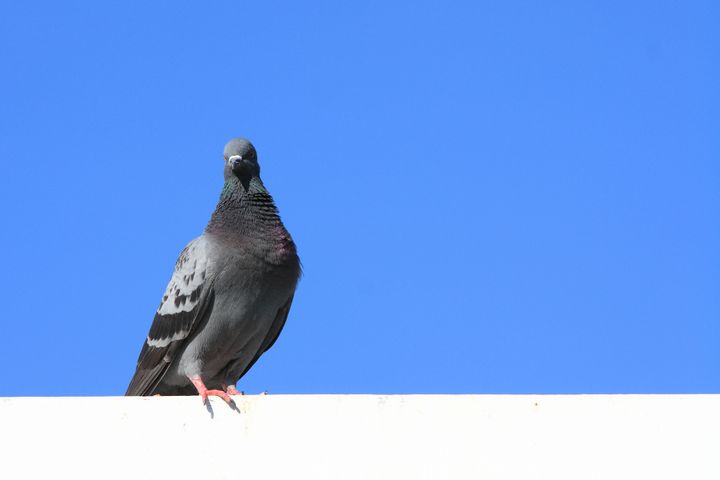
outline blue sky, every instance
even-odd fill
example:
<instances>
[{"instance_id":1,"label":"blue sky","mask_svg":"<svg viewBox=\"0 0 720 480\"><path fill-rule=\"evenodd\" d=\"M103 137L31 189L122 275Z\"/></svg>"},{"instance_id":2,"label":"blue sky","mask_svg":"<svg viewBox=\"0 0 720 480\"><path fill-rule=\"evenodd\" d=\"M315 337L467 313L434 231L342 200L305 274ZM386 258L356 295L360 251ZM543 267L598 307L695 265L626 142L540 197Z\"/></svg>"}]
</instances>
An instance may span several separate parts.
<instances>
[{"instance_id":1,"label":"blue sky","mask_svg":"<svg viewBox=\"0 0 720 480\"><path fill-rule=\"evenodd\" d=\"M264 179L298 245L305 270L287 326L277 343L239 384L248 393L470 393L720 392L720 30L720 9L715 2L362 2L132 2L5 2L0 9L1 106L0 123L2 246L0 354L4 374L0 395L122 395L180 249L203 230L222 188L222 145L233 136L247 136L257 146Z\"/></svg>"}]
</instances>

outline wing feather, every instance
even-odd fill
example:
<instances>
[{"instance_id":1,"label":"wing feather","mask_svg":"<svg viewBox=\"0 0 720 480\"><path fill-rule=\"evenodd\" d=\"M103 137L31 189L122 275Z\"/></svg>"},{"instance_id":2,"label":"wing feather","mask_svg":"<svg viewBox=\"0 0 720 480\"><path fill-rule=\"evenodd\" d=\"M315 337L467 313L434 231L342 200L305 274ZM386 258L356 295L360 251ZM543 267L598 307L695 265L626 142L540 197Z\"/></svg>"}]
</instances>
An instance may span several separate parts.
<instances>
[{"instance_id":1,"label":"wing feather","mask_svg":"<svg viewBox=\"0 0 720 480\"><path fill-rule=\"evenodd\" d=\"M178 349L197 326L202 324L211 311L214 297L210 280L208 246L206 241L202 236L188 244L181 253L176 263L175 269L158 308L146 339L139 356L136 371L126 391L126 395L142 396L151 395L172 362Z\"/></svg>"}]
</instances>

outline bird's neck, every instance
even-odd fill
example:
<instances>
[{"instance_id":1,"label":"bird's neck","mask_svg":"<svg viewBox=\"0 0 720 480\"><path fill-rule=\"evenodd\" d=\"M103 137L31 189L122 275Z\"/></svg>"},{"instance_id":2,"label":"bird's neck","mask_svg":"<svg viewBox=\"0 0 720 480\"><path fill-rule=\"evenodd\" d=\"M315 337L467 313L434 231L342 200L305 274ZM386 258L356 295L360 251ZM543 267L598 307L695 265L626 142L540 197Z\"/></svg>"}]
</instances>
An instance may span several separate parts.
<instances>
[{"instance_id":1,"label":"bird's neck","mask_svg":"<svg viewBox=\"0 0 720 480\"><path fill-rule=\"evenodd\" d=\"M279 253L287 252L291 253L295 251L295 246L289 234L282 224L278 211L272 198L258 177L254 177L245 187L235 178L231 178L226 181L219 201L206 228L207 232L222 238L240 247L263 250Z\"/></svg>"}]
</instances>

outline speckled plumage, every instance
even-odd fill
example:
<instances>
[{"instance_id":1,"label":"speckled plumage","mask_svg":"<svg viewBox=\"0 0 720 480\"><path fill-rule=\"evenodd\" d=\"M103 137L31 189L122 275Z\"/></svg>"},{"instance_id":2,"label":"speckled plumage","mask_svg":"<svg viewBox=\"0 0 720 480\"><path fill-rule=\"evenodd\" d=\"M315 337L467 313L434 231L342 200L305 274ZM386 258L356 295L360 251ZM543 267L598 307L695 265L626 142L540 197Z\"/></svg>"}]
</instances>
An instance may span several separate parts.
<instances>
[{"instance_id":1,"label":"speckled plumage","mask_svg":"<svg viewBox=\"0 0 720 480\"><path fill-rule=\"evenodd\" d=\"M139 357L136 371L125 395L179 395L200 393L189 379L198 377L207 388L228 391L275 341L286 321L300 273L300 265L294 242L282 223L272 198L261 181L254 147L245 139L233 139L225 147L225 181L219 202L203 234L189 243L180 255Z\"/></svg>"}]
</instances>

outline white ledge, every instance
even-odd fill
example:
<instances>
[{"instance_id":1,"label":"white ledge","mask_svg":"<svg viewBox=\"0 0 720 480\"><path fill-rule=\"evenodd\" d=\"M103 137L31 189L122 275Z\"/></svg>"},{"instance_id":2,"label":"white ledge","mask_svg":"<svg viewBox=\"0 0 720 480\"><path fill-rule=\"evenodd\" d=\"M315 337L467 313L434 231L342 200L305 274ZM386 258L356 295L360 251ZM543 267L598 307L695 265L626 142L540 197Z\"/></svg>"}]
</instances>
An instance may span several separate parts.
<instances>
[{"instance_id":1,"label":"white ledge","mask_svg":"<svg viewBox=\"0 0 720 480\"><path fill-rule=\"evenodd\" d=\"M305 479L587 479L687 479L720 478L720 395L272 395L235 397L240 411L233 411L219 399L212 398L213 418L196 397L156 397L0 398L0 450L3 478L224 479Z\"/></svg>"}]
</instances>

